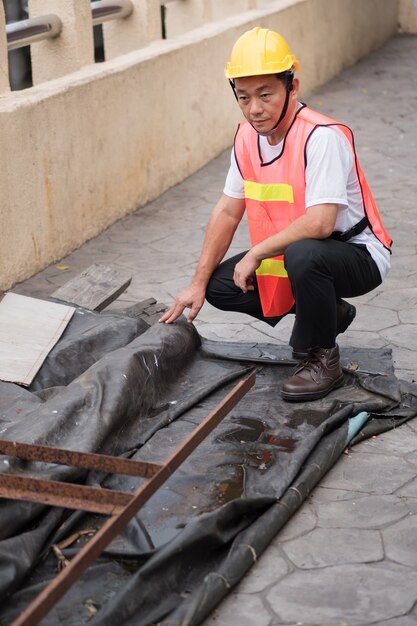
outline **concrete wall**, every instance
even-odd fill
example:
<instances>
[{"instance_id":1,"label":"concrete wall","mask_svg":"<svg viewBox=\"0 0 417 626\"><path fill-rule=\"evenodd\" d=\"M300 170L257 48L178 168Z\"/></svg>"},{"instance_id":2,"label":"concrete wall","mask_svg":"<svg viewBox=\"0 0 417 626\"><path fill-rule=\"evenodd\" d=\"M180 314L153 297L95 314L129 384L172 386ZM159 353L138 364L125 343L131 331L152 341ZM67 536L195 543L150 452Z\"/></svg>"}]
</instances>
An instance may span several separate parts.
<instances>
[{"instance_id":1,"label":"concrete wall","mask_svg":"<svg viewBox=\"0 0 417 626\"><path fill-rule=\"evenodd\" d=\"M412 34L417 34L417 0L399 0L399 28L401 32Z\"/></svg>"},{"instance_id":2,"label":"concrete wall","mask_svg":"<svg viewBox=\"0 0 417 626\"><path fill-rule=\"evenodd\" d=\"M222 19L166 40L155 40L141 48L97 65L89 64L72 73L42 83L22 92L4 92L0 97L0 135L2 142L0 176L1 199L0 214L0 289L5 290L54 262L99 233L116 220L152 199L202 166L232 143L239 114L232 94L222 72L234 41L247 29L260 25L277 30L285 36L301 64L300 76L304 95L382 44L397 32L398 0L258 0L258 8ZM112 57L114 53L117 27L111 30ZM0 66L4 66L4 47L0 37ZM53 42L48 42L49 54L53 54ZM188 1L182 0L184 10Z\"/></svg>"}]
</instances>

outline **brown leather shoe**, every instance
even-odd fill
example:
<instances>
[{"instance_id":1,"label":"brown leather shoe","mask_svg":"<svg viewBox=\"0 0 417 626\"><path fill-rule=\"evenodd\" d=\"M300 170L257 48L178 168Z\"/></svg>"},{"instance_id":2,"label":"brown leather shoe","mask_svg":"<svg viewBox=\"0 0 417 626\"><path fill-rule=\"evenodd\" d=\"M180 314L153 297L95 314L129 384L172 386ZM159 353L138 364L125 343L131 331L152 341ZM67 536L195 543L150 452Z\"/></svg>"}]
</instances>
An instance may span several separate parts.
<instances>
[{"instance_id":1,"label":"brown leather shoe","mask_svg":"<svg viewBox=\"0 0 417 626\"><path fill-rule=\"evenodd\" d=\"M355 306L349 303L342 299L338 299L336 304L337 306L337 320L336 335L344 333L350 325L354 319L356 315L356 310ZM292 351L292 358L296 360L300 360L304 359L308 356L309 350L294 347Z\"/></svg>"},{"instance_id":2,"label":"brown leather shoe","mask_svg":"<svg viewBox=\"0 0 417 626\"><path fill-rule=\"evenodd\" d=\"M293 374L282 386L281 394L284 400L297 402L315 400L324 397L333 389L342 385L344 380L343 372L340 361L339 349L337 345L333 348L315 348L309 351L307 358L300 362Z\"/></svg>"}]
</instances>

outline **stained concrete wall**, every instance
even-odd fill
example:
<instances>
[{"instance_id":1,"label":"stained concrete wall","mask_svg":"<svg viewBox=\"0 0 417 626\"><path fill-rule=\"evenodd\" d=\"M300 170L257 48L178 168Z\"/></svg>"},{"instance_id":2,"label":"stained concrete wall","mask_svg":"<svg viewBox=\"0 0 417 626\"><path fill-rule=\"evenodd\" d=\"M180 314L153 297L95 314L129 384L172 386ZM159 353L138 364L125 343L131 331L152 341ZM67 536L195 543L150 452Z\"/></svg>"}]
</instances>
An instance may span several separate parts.
<instances>
[{"instance_id":1,"label":"stained concrete wall","mask_svg":"<svg viewBox=\"0 0 417 626\"><path fill-rule=\"evenodd\" d=\"M40 84L23 92L4 92L0 97L0 136L2 140L0 179L2 194L0 213L0 289L5 290L54 262L100 232L120 217L136 209L201 167L231 144L239 116L233 96L223 74L223 69L234 41L246 30L260 24L283 33L301 63L300 78L304 95L382 44L397 31L398 5L397 0L257 0L263 7L227 17L166 40L153 41L140 49L96 65L90 64L72 73ZM111 47L114 53L114 31Z\"/></svg>"},{"instance_id":2,"label":"stained concrete wall","mask_svg":"<svg viewBox=\"0 0 417 626\"><path fill-rule=\"evenodd\" d=\"M401 32L412 34L417 34L417 0L400 0L399 5L399 28Z\"/></svg>"}]
</instances>

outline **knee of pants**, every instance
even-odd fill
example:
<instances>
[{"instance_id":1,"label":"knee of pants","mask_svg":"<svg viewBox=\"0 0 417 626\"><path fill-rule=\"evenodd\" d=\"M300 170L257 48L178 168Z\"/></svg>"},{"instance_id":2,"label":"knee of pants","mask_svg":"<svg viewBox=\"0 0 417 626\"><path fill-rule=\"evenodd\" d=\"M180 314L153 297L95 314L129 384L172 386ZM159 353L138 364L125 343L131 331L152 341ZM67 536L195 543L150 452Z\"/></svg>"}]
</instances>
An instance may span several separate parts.
<instances>
[{"instance_id":1,"label":"knee of pants","mask_svg":"<svg viewBox=\"0 0 417 626\"><path fill-rule=\"evenodd\" d=\"M217 308L222 308L223 299L224 300L226 296L227 298L225 286L218 275L216 269L215 271L207 284L205 297L208 303Z\"/></svg>"},{"instance_id":2,"label":"knee of pants","mask_svg":"<svg viewBox=\"0 0 417 626\"><path fill-rule=\"evenodd\" d=\"M211 290L210 291L209 286L208 284L206 291L205 298L208 303L217 308L217 299Z\"/></svg>"},{"instance_id":3,"label":"knee of pants","mask_svg":"<svg viewBox=\"0 0 417 626\"><path fill-rule=\"evenodd\" d=\"M321 240L307 239L295 242L288 247L285 253L284 261L285 267L289 277L294 280L298 278L302 278L319 266L323 258L321 250Z\"/></svg>"},{"instance_id":4,"label":"knee of pants","mask_svg":"<svg viewBox=\"0 0 417 626\"><path fill-rule=\"evenodd\" d=\"M211 304L213 304L213 299L215 299L215 290L213 286L213 278L211 278L208 283L206 289L205 297L207 301Z\"/></svg>"}]
</instances>

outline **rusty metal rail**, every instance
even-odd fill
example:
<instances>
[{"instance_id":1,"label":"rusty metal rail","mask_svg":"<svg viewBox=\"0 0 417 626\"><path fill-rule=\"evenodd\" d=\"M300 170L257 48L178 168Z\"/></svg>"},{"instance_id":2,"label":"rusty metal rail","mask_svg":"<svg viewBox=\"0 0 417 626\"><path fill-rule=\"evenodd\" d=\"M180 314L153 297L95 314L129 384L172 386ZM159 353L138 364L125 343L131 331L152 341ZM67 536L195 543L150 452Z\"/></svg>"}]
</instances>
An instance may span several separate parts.
<instances>
[{"instance_id":1,"label":"rusty metal rail","mask_svg":"<svg viewBox=\"0 0 417 626\"><path fill-rule=\"evenodd\" d=\"M132 494L104 489L99 489L59 482L25 478L26 485L16 483L14 487L9 479L24 478L16 475L3 474L0 496L17 499L28 499L47 504L111 514L98 531L70 562L16 619L11 626L36 626L48 612L121 531L145 503L222 420L255 383L256 374L254 370L247 378L239 382L203 421L161 465L86 453L51 448L0 440L0 453L29 460L58 463L66 465L145 477L143 484ZM56 488L65 489L69 487L73 489L73 493L68 493L64 504ZM9 487L4 486L3 478L9 481ZM94 501L92 506L102 508L91 508L89 500ZM40 450L36 459L36 448ZM45 497L46 488L50 493Z\"/></svg>"},{"instance_id":2,"label":"rusty metal rail","mask_svg":"<svg viewBox=\"0 0 417 626\"><path fill-rule=\"evenodd\" d=\"M40 445L22 443L0 439L0 454L16 457L26 460L58 464L100 471L117 474L123 474L148 478L152 477L159 469L160 465L147 462L136 461L129 459L98 454L74 451Z\"/></svg>"}]
</instances>

